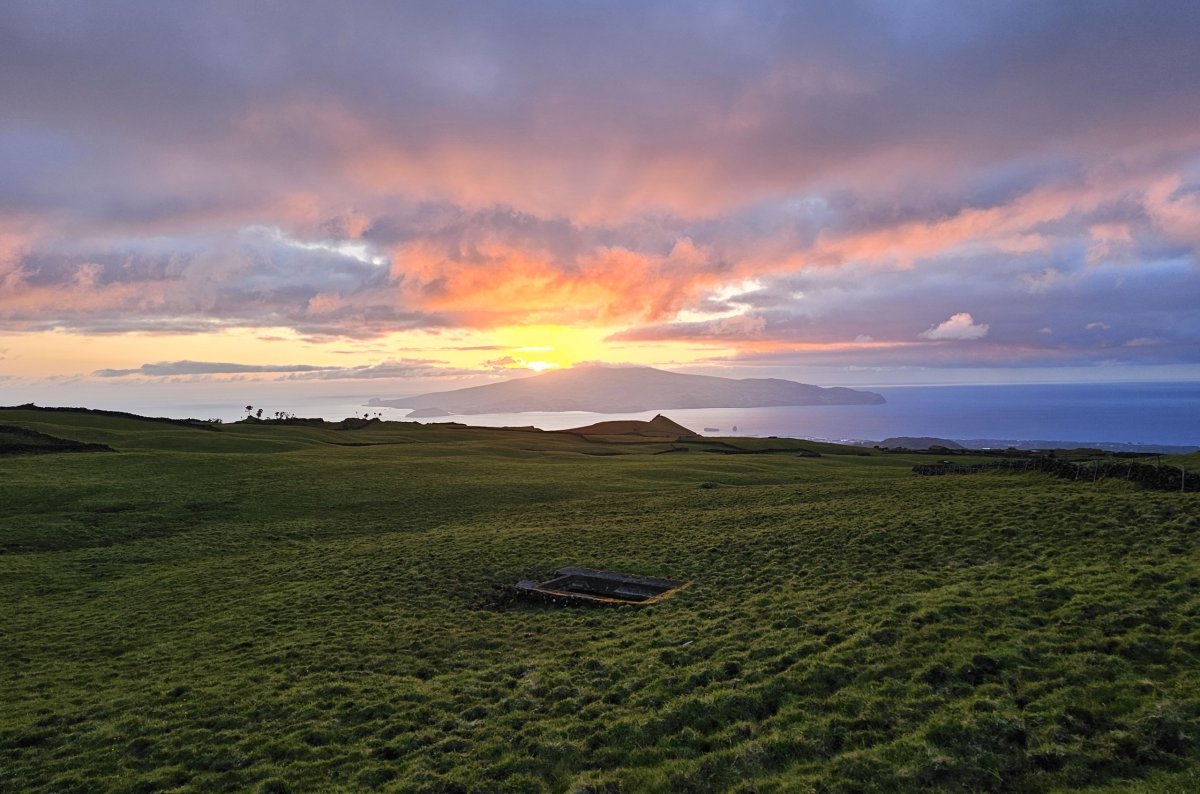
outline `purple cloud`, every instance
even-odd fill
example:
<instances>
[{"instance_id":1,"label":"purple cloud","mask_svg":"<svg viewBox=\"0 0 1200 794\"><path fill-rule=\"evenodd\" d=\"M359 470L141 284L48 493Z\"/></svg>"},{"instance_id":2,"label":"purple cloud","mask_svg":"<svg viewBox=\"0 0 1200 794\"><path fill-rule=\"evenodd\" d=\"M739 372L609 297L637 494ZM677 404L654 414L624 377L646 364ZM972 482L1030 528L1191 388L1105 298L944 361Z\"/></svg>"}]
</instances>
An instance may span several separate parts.
<instances>
[{"instance_id":1,"label":"purple cloud","mask_svg":"<svg viewBox=\"0 0 1200 794\"><path fill-rule=\"evenodd\" d=\"M289 327L312 338L372 338L405 329L481 328L530 322L604 324L617 342L686 341L734 347L753 357L807 345L811 356L854 362L1081 361L1200 362L1197 255L1200 250L1200 47L1200 6L1192 2L1012 3L966 9L959 3L789 2L640 4L473 3L414 6L365 1L352 7L126 2L67 5L17 0L0 21L0 331L199 332L235 327Z\"/></svg>"}]
</instances>

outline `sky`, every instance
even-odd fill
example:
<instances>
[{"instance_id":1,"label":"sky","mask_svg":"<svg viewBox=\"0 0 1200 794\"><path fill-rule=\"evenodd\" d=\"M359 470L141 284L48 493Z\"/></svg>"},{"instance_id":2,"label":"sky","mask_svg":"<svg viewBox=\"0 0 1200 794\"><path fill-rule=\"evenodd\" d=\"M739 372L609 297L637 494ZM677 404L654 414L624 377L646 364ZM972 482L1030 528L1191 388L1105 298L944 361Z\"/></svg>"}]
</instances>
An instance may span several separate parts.
<instances>
[{"instance_id":1,"label":"sky","mask_svg":"<svg viewBox=\"0 0 1200 794\"><path fill-rule=\"evenodd\" d=\"M239 402L247 392L392 395L453 388L584 363L638 364L733 377L788 377L824 385L1163 380L1200 380L1200 3L963 1L748 2L73 2L0 0L0 402L103 403L198 394Z\"/></svg>"}]
</instances>

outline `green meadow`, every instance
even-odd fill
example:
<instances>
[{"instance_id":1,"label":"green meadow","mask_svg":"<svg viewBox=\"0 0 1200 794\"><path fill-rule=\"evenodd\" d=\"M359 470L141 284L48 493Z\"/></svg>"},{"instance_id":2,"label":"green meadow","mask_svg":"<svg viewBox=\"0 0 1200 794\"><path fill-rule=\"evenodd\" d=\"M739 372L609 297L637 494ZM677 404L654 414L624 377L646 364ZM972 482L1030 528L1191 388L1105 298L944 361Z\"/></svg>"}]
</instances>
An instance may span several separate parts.
<instances>
[{"instance_id":1,"label":"green meadow","mask_svg":"<svg viewBox=\"0 0 1200 794\"><path fill-rule=\"evenodd\" d=\"M842 792L991 791L1192 792L1200 790L1200 494L1145 491L1122 481L1075 482L1032 473L919 478L910 468L931 458L800 442L727 439L764 454L711 454L709 446L384 422L358 430L235 424L214 431L122 418L13 409L0 411L0 423L116 450L0 456L0 792L290 791L487 792ZM499 587L572 565L683 579L691 585L650 608L555 608L510 601Z\"/></svg>"}]
</instances>

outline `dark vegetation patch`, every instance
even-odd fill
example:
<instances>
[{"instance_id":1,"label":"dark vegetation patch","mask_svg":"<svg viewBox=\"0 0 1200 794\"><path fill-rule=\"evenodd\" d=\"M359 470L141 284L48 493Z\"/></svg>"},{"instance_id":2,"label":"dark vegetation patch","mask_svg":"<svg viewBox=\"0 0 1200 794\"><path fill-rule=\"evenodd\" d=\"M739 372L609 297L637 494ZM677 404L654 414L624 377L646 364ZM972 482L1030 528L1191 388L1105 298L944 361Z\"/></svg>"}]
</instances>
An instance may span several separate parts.
<instances>
[{"instance_id":1,"label":"dark vegetation patch","mask_svg":"<svg viewBox=\"0 0 1200 794\"><path fill-rule=\"evenodd\" d=\"M988 477L911 477L916 455L724 455L653 455L662 445L613 444L611 457L591 457L595 444L562 435L383 425L361 431L386 446L331 447L327 429L228 425L193 453L148 430L137 451L111 456L63 455L0 459L0 545L27 552L0 554L0 791L308 791L631 792L1190 791L1200 759L1200 494L1146 491L1116 479L1083 486L1036 473ZM532 559L548 573L573 563L689 580L694 584L647 610L494 609L482 602L492 583L528 575Z\"/></svg>"},{"instance_id":2,"label":"dark vegetation patch","mask_svg":"<svg viewBox=\"0 0 1200 794\"><path fill-rule=\"evenodd\" d=\"M352 430L359 430L383 425L383 420L377 417L350 417L337 421L331 421L321 418L288 416L277 418L261 418L254 416L248 416L232 424L259 425L293 427L305 427L321 429ZM411 428L420 428L420 423L412 422L391 423L405 425Z\"/></svg>"},{"instance_id":3,"label":"dark vegetation patch","mask_svg":"<svg viewBox=\"0 0 1200 794\"><path fill-rule=\"evenodd\" d=\"M919 464L912 467L913 474L929 476L982 473L986 472L1029 473L1033 472L1046 473L1077 482L1094 483L1102 480L1115 479L1134 483L1145 489L1186 492L1200 492L1200 474L1188 471L1184 466L1163 466L1160 461L1153 464L1139 463L1129 459L1096 459L1084 461L1071 461L1051 456L1027 455L981 463L966 465L947 460L932 464Z\"/></svg>"},{"instance_id":4,"label":"dark vegetation patch","mask_svg":"<svg viewBox=\"0 0 1200 794\"><path fill-rule=\"evenodd\" d=\"M112 448L104 444L86 443L61 438L17 426L0 424L0 455L41 454L63 452L113 452Z\"/></svg>"}]
</instances>

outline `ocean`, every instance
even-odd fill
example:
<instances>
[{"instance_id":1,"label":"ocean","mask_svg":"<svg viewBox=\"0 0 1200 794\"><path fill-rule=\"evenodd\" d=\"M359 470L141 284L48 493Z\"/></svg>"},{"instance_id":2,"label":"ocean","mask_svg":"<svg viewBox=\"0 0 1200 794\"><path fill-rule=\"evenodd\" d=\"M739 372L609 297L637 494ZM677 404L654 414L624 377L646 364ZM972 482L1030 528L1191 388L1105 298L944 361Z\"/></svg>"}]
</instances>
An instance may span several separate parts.
<instances>
[{"instance_id":1,"label":"ocean","mask_svg":"<svg viewBox=\"0 0 1200 794\"><path fill-rule=\"evenodd\" d=\"M877 441L896 436L929 436L957 440L1047 440L1080 444L1092 442L1200 447L1200 382L871 387L888 401L881 405L807 406L736 409L665 409L661 412L685 426L708 435L778 436L841 441ZM548 430L569 428L609 419L650 419L657 411L612 415L581 412L488 414L420 420L426 422L453 421L486 426L533 426ZM299 415L336 419L378 411L385 419L402 420L408 410L365 406L370 395L297 399L294 404L271 406ZM243 414L238 406L207 403L192 405L147 405L121 408L154 415L237 418Z\"/></svg>"}]
</instances>

